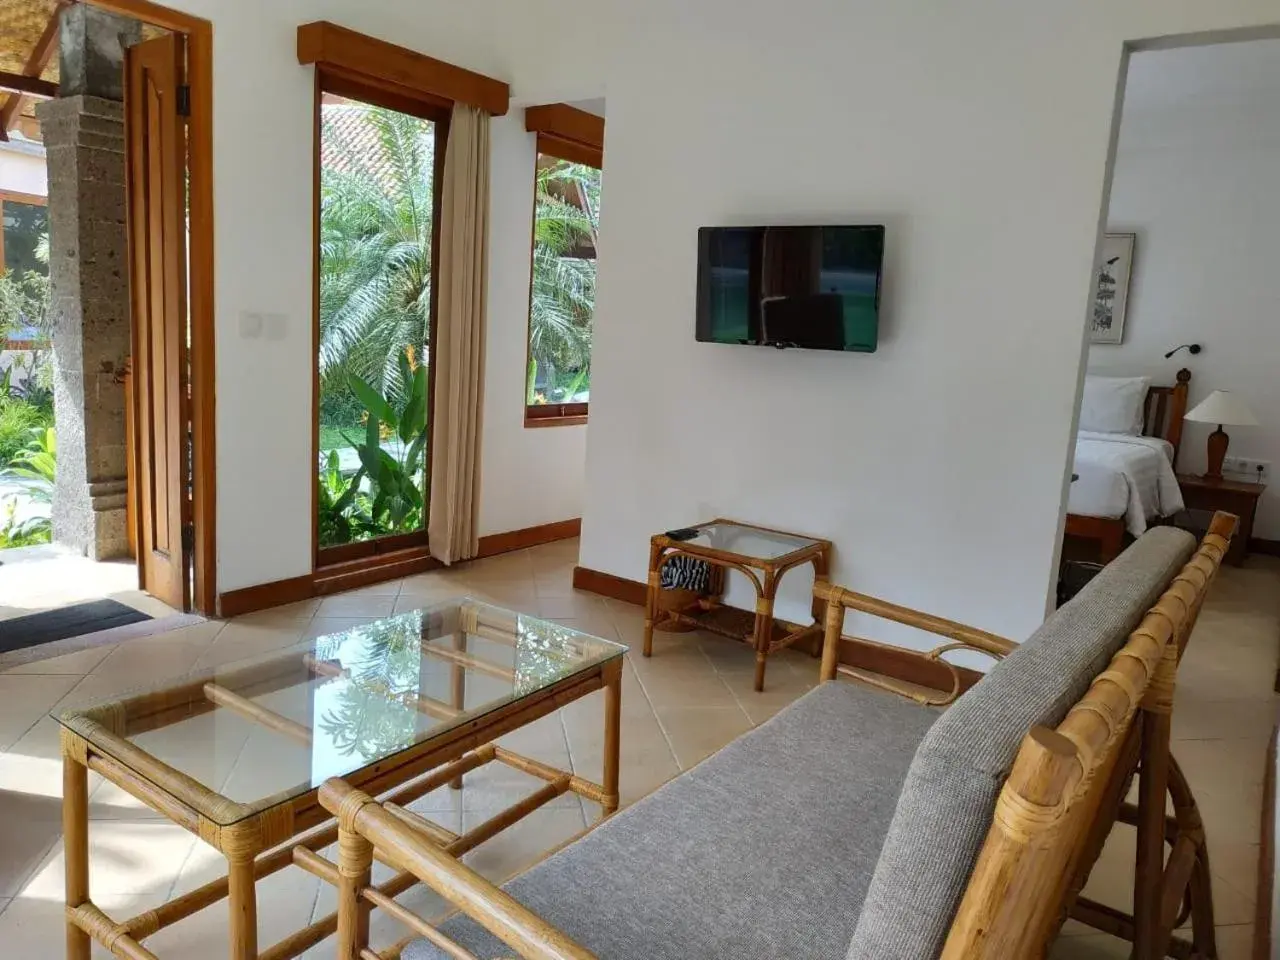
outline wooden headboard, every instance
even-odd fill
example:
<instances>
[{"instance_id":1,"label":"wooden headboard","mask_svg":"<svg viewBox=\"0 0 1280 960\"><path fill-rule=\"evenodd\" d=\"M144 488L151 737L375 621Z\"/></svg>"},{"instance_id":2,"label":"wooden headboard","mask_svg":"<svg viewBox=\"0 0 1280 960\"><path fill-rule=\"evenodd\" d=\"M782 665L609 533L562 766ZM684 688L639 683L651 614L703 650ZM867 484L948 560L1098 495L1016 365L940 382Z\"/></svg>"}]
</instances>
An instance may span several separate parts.
<instances>
[{"instance_id":1,"label":"wooden headboard","mask_svg":"<svg viewBox=\"0 0 1280 960\"><path fill-rule=\"evenodd\" d=\"M1144 436L1162 437L1172 445L1174 450L1174 464L1176 468L1183 428L1183 421L1187 411L1189 384L1192 375L1189 369L1183 368L1178 371L1175 385L1167 387L1154 385L1149 388L1145 401L1144 414Z\"/></svg>"}]
</instances>

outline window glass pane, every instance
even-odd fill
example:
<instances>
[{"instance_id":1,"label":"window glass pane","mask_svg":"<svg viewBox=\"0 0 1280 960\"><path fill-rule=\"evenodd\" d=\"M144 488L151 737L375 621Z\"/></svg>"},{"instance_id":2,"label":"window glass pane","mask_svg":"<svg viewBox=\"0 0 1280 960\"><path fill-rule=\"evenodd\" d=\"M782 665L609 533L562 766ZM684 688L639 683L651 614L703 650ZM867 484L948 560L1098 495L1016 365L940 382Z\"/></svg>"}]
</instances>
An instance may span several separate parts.
<instances>
[{"instance_id":1,"label":"window glass pane","mask_svg":"<svg viewBox=\"0 0 1280 960\"><path fill-rule=\"evenodd\" d=\"M43 205L26 203L6 198L1 201L3 213L4 249L4 269L18 273L30 271L47 276L47 243L48 225L47 208Z\"/></svg>"},{"instance_id":2,"label":"window glass pane","mask_svg":"<svg viewBox=\"0 0 1280 960\"><path fill-rule=\"evenodd\" d=\"M601 190L601 170L539 153L537 165L529 335L529 366L527 382L527 404L532 407L550 404L583 403L589 401L592 328L596 288L597 249Z\"/></svg>"},{"instance_id":3,"label":"window glass pane","mask_svg":"<svg viewBox=\"0 0 1280 960\"><path fill-rule=\"evenodd\" d=\"M322 104L321 127L319 421L319 541L322 548L423 529L427 496L428 380L436 130L434 122L326 94Z\"/></svg>"}]
</instances>

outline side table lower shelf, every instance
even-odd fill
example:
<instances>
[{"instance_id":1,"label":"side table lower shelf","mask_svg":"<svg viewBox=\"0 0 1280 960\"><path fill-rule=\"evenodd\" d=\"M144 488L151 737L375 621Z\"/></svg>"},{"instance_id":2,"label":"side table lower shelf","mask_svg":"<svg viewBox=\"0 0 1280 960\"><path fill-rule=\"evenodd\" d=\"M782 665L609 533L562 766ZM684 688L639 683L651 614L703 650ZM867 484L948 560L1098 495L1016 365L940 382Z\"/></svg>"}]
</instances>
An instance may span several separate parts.
<instances>
[{"instance_id":1,"label":"side table lower shelf","mask_svg":"<svg viewBox=\"0 0 1280 960\"><path fill-rule=\"evenodd\" d=\"M756 615L746 610L721 604L709 605L698 602L679 610L668 611L665 620L654 625L660 629L663 625L673 622L681 623L751 645L755 643ZM804 640L819 636L822 632L822 624L816 623L805 626L774 619L767 649L770 654Z\"/></svg>"}]
</instances>

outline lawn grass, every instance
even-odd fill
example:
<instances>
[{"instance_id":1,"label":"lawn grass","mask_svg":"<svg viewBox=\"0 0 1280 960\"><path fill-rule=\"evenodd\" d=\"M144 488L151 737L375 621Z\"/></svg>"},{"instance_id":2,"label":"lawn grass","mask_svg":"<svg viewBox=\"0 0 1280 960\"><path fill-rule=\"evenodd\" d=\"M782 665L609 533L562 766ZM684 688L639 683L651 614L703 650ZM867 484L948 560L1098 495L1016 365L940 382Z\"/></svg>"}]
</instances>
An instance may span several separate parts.
<instances>
[{"instance_id":1,"label":"lawn grass","mask_svg":"<svg viewBox=\"0 0 1280 960\"><path fill-rule=\"evenodd\" d=\"M344 433L353 438L360 439L363 435L364 427L360 425L341 425L321 423L319 430L319 450L323 454L331 450L338 450L353 447L344 437Z\"/></svg>"}]
</instances>

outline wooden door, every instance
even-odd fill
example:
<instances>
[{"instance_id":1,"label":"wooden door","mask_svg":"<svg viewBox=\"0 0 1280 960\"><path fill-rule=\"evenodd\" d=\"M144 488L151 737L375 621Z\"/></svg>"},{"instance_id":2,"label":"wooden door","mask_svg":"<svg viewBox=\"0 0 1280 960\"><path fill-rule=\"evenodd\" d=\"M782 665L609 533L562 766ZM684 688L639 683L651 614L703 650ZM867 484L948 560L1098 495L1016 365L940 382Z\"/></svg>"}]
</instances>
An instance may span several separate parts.
<instances>
[{"instance_id":1,"label":"wooden door","mask_svg":"<svg viewBox=\"0 0 1280 960\"><path fill-rule=\"evenodd\" d=\"M186 536L190 524L189 470L190 409L188 379L185 180L186 157L185 126L181 116L185 61L184 38L171 33L130 47L126 59L126 149L128 176L130 270L133 307L133 369L135 392L134 470L137 504L136 531L140 587L176 609L187 610L190 599L190 550Z\"/></svg>"}]
</instances>

